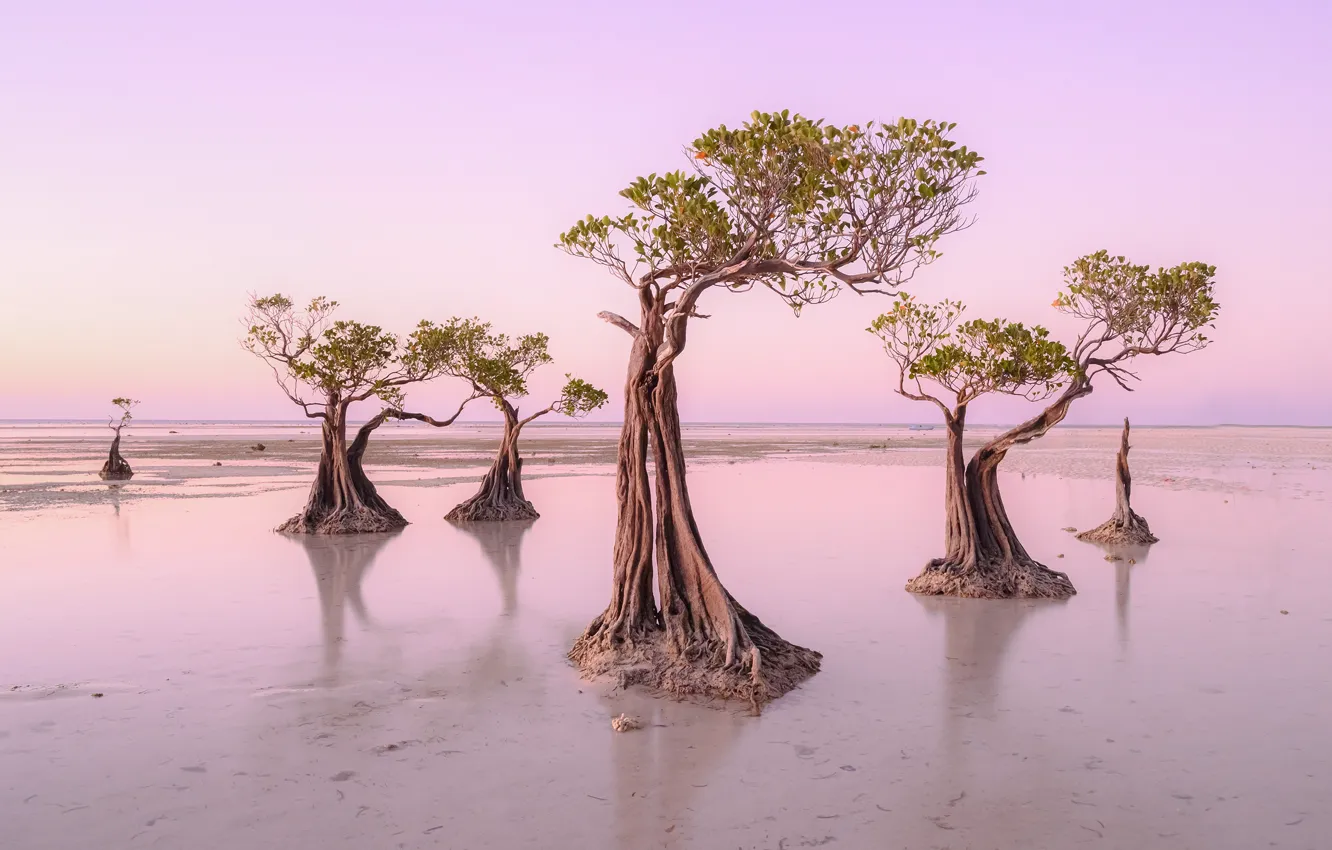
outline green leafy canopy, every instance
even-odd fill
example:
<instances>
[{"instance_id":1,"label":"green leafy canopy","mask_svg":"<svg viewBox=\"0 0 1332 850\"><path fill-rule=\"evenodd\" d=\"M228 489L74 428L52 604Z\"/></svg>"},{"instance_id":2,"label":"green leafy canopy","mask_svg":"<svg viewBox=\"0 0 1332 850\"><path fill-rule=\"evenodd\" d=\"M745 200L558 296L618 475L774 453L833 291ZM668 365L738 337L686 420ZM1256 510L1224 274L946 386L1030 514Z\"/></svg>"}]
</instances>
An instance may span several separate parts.
<instances>
[{"instance_id":1,"label":"green leafy canopy","mask_svg":"<svg viewBox=\"0 0 1332 850\"><path fill-rule=\"evenodd\" d=\"M493 331L491 323L475 319L453 318L442 324L423 321L412 334L406 346L406 361L437 363L444 374L469 381L478 393L497 400L525 397L528 392L527 379L536 369L553 361L548 351L549 337L543 333L530 334L515 338Z\"/></svg>"},{"instance_id":2,"label":"green leafy canopy","mask_svg":"<svg viewBox=\"0 0 1332 850\"><path fill-rule=\"evenodd\" d=\"M553 409L567 416L575 418L582 416L605 405L609 398L606 392L583 380L566 373L566 383L557 402L552 405Z\"/></svg>"},{"instance_id":3,"label":"green leafy canopy","mask_svg":"<svg viewBox=\"0 0 1332 850\"><path fill-rule=\"evenodd\" d=\"M133 418L132 409L140 403L141 401L127 397L117 397L111 400L111 404L121 410L119 422L120 426L122 427L130 423ZM116 421L112 416L112 422Z\"/></svg>"},{"instance_id":4,"label":"green leafy canopy","mask_svg":"<svg viewBox=\"0 0 1332 850\"><path fill-rule=\"evenodd\" d=\"M965 226L959 209L972 199L982 157L948 137L954 123L905 119L894 122L836 126L786 112L755 112L739 129L720 126L701 134L688 149L694 172L675 171L638 178L621 193L632 209L620 216L585 217L560 236L559 246L573 255L595 260L632 286L668 289L691 282L742 290L762 283L796 308L829 299L842 287L864 292L894 286L911 276L916 267L939 257L935 244L942 235Z\"/></svg>"},{"instance_id":5,"label":"green leafy canopy","mask_svg":"<svg viewBox=\"0 0 1332 850\"><path fill-rule=\"evenodd\" d=\"M402 404L402 386L432 379L446 373L444 367L451 350L445 345L413 349L414 335L404 347L398 336L375 325L347 320L330 320L338 302L319 296L300 311L289 297L281 294L250 299L244 348L270 364L280 386L293 402L303 407L309 417L324 417L337 408L375 396L390 407ZM306 401L306 389L317 395L315 401Z\"/></svg>"},{"instance_id":6,"label":"green leafy canopy","mask_svg":"<svg viewBox=\"0 0 1332 850\"><path fill-rule=\"evenodd\" d=\"M886 351L900 369L899 392L908 397L938 401L924 391L920 382L927 379L953 394L959 406L987 393L1013 394L1032 399L1044 398L1063 385L1076 367L1063 344L1049 338L1049 332L1043 326L1030 327L1003 319L959 321L965 308L961 303L947 300L936 304L921 304L907 296L900 297L895 309L877 317L867 330L880 339ZM905 388L908 380L915 383L916 393Z\"/></svg>"},{"instance_id":7,"label":"green leafy canopy","mask_svg":"<svg viewBox=\"0 0 1332 850\"><path fill-rule=\"evenodd\" d=\"M1086 324L1073 348L1073 355L1083 369L1110 371L1123 387L1125 378L1135 377L1119 364L1144 354L1188 353L1206 347L1211 341L1206 331L1214 328L1220 306L1215 297L1215 266L1195 261L1154 270L1103 250L1079 258L1064 269L1065 288L1057 294L1052 306L1061 312L1083 320Z\"/></svg>"},{"instance_id":8,"label":"green leafy canopy","mask_svg":"<svg viewBox=\"0 0 1332 850\"><path fill-rule=\"evenodd\" d=\"M408 339L404 361L438 363L443 373L469 382L477 395L489 397L501 411L514 399L525 397L529 392L528 379L532 373L554 360L548 352L549 336L541 332L515 337L493 331L491 323L475 318L467 319L453 318L441 325L423 320ZM566 375L568 381L559 398L549 409L574 417L583 415L605 404L608 398L606 393L585 381Z\"/></svg>"}]
</instances>

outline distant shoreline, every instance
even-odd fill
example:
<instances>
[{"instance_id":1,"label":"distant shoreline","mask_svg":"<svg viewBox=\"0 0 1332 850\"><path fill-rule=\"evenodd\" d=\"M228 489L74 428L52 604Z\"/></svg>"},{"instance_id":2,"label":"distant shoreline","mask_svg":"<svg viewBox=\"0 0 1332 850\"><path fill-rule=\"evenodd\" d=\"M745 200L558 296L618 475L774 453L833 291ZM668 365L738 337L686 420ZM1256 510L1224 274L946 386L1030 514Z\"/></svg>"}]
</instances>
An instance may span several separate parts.
<instances>
[{"instance_id":1,"label":"distant shoreline","mask_svg":"<svg viewBox=\"0 0 1332 850\"><path fill-rule=\"evenodd\" d=\"M757 429L800 428L889 428L940 427L938 422L707 422L684 421L682 426L694 428L752 428ZM144 426L265 426L310 427L314 422L309 419L136 419L134 425ZM1134 429L1290 428L1312 430L1332 429L1332 425L1214 423L1210 424L1135 424ZM0 426L93 426L106 424L104 419L0 419ZM621 427L622 421L599 421L595 422L533 422L528 428L578 428ZM1094 424L1061 424L1059 428L1082 429L1121 428L1122 422ZM503 423L491 420L459 420L455 426L498 426ZM984 428L1005 428L1013 426L1017 422L999 423L974 422L970 426ZM411 423L390 423L398 427L424 427ZM348 424L360 425L363 419Z\"/></svg>"}]
</instances>

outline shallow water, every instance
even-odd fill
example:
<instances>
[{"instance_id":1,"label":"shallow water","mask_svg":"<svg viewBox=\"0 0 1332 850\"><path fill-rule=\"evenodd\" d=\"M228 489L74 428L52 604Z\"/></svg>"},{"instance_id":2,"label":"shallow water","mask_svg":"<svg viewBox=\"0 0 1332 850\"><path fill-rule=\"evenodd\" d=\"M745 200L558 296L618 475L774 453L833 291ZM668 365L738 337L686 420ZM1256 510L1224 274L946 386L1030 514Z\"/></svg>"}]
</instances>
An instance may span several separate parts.
<instances>
[{"instance_id":1,"label":"shallow water","mask_svg":"<svg viewBox=\"0 0 1332 850\"><path fill-rule=\"evenodd\" d=\"M1029 551L1072 576L1080 594L1066 603L918 600L901 588L941 543L942 473L929 466L772 460L699 466L690 474L696 510L716 567L736 597L787 638L824 652L824 671L753 719L736 708L684 705L579 681L562 654L608 599L614 480L604 475L543 478L527 486L543 517L531 525L459 530L439 518L475 485L380 488L415 523L399 534L355 539L288 539L267 530L300 507L303 487L224 499L157 499L0 514L0 818L7 848L566 847L1323 848L1332 746L1326 732L1332 619L1326 503L1279 486L1184 490L1139 485L1133 502L1163 542L1116 563L1060 529L1098 525L1112 510L1111 482L1037 474L1005 476L1005 497ZM608 720L622 711L644 718L647 729L617 735ZM1302 492L1326 492L1326 470L1314 470Z\"/></svg>"}]
</instances>

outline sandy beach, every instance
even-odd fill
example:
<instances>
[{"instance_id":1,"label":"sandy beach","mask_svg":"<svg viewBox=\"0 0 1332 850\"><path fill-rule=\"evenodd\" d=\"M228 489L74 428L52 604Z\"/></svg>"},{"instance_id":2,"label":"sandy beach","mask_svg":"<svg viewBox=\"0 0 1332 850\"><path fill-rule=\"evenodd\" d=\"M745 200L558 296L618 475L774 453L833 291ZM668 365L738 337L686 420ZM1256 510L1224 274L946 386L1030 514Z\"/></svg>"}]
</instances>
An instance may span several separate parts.
<instances>
[{"instance_id":1,"label":"sandy beach","mask_svg":"<svg viewBox=\"0 0 1332 850\"><path fill-rule=\"evenodd\" d=\"M1029 550L1070 573L1080 593L1066 603L916 599L901 586L939 546L939 440L933 433L869 427L694 428L694 500L715 561L735 596L793 639L824 652L824 671L754 719L738 706L681 704L578 679L563 654L606 599L615 495L604 426L533 431L529 496L544 515L532 524L455 528L439 518L470 491L485 459L485 426L434 440L395 430L374 449L372 478L413 524L401 533L344 539L283 537L268 530L301 505L314 453L310 437L270 428L237 433L136 433L124 450L140 474L116 490L93 477L103 434L8 432L3 451L0 625L0 812L8 847L439 847L1042 847L1317 848L1327 830L1322 804L1332 757L1320 708L1332 701L1324 670L1332 636L1328 541L1315 532L1326 519L1332 434L1304 429L1142 429L1135 432L1136 502L1163 542L1115 561L1061 529L1095 526L1109 512L1114 429L1065 429L1014 457L1005 492ZM643 718L646 729L617 735L609 720L622 711Z\"/></svg>"}]
</instances>

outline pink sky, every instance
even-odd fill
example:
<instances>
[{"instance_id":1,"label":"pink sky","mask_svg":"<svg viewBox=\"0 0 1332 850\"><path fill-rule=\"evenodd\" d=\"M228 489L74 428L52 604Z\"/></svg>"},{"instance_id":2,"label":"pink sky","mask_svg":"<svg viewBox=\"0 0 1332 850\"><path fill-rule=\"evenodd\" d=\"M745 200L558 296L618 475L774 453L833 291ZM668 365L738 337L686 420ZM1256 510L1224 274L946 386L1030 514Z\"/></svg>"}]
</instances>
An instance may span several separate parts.
<instances>
[{"instance_id":1,"label":"pink sky","mask_svg":"<svg viewBox=\"0 0 1332 850\"><path fill-rule=\"evenodd\" d=\"M596 267L553 249L557 234L580 216L622 211L617 192L637 175L687 166L680 148L709 126L740 123L752 109L790 109L844 124L909 115L958 121L956 137L988 157L974 227L943 242L944 259L918 276L911 290L922 299L962 298L975 316L1000 315L1070 333L1049 305L1065 263L1100 247L1157 265L1198 259L1218 265L1223 317L1208 351L1141 363L1142 386L1132 395L1108 385L1074 409L1070 422L1332 424L1325 331L1332 308L1326 257L1332 231L1332 178L1320 159L1332 146L1332 4L1315 0L1283 3L599 3L248 3L11 3L0 30L0 418L100 417L114 394L142 398L142 418L293 418L296 412L237 341L246 292L330 295L343 303L342 315L405 331L418 319L477 314L512 332L548 331L557 361L535 385L544 399L570 370L612 391L612 403L598 418L616 420L628 338L594 318L598 310L633 311L631 292ZM683 418L693 421L932 421L934 410L892 396L890 363L864 328L888 301L846 296L795 321L779 302L758 292L710 295L680 366ZM972 421L1014 421L1032 409L1011 399L978 403ZM459 392L446 384L413 393L415 406L438 410Z\"/></svg>"}]
</instances>

